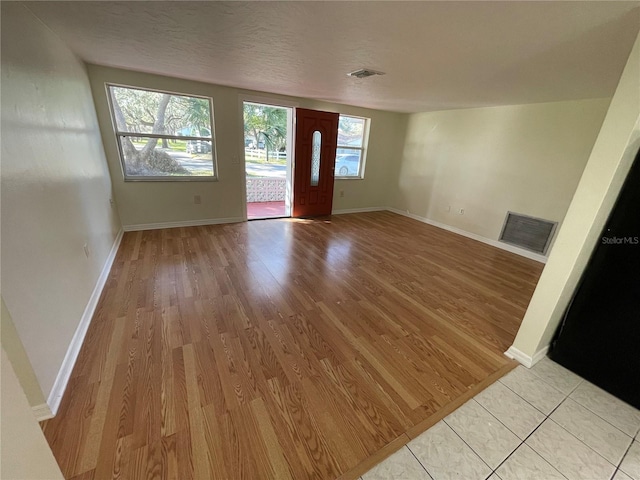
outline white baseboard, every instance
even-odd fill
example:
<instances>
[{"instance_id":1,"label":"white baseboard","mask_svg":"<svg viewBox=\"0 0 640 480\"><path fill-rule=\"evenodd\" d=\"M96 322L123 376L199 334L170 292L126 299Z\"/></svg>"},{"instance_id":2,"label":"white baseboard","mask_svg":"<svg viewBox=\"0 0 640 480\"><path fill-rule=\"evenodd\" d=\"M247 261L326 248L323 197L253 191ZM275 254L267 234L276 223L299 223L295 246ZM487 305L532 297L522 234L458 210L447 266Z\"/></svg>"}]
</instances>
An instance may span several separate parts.
<instances>
[{"instance_id":1,"label":"white baseboard","mask_svg":"<svg viewBox=\"0 0 640 480\"><path fill-rule=\"evenodd\" d=\"M355 213L373 212L386 210L386 207L362 207L364 208L342 209L332 210L332 215L348 214Z\"/></svg>"},{"instance_id":2,"label":"white baseboard","mask_svg":"<svg viewBox=\"0 0 640 480\"><path fill-rule=\"evenodd\" d=\"M548 345L535 353L532 359L532 366L534 365L543 359L547 354L549 350L550 346Z\"/></svg>"},{"instance_id":3,"label":"white baseboard","mask_svg":"<svg viewBox=\"0 0 640 480\"><path fill-rule=\"evenodd\" d=\"M161 229L185 227L211 225L218 224L237 223L245 221L246 219L242 217L232 217L228 218L222 218L184 221L167 222L143 224L124 225L123 228L124 232Z\"/></svg>"},{"instance_id":4,"label":"white baseboard","mask_svg":"<svg viewBox=\"0 0 640 480\"><path fill-rule=\"evenodd\" d=\"M526 367L530 368L544 358L549 350L549 346L547 345L532 356L526 354L513 346L509 347L509 348L505 353L506 356L513 359L517 361Z\"/></svg>"},{"instance_id":5,"label":"white baseboard","mask_svg":"<svg viewBox=\"0 0 640 480\"><path fill-rule=\"evenodd\" d=\"M37 421L40 422L54 417L54 416L49 406L45 403L39 405L31 407Z\"/></svg>"},{"instance_id":6,"label":"white baseboard","mask_svg":"<svg viewBox=\"0 0 640 480\"><path fill-rule=\"evenodd\" d=\"M491 239L454 227L438 222L404 211L392 207L388 207L385 209L397 214L405 216L430 225L449 231L498 248L542 263L546 263L547 257L495 240Z\"/></svg>"},{"instance_id":7,"label":"white baseboard","mask_svg":"<svg viewBox=\"0 0 640 480\"><path fill-rule=\"evenodd\" d=\"M53 386L49 395L47 401L51 416L55 416L58 409L86 334L114 261L123 236L123 229L121 229L117 235L93 290L67 351Z\"/></svg>"}]
</instances>

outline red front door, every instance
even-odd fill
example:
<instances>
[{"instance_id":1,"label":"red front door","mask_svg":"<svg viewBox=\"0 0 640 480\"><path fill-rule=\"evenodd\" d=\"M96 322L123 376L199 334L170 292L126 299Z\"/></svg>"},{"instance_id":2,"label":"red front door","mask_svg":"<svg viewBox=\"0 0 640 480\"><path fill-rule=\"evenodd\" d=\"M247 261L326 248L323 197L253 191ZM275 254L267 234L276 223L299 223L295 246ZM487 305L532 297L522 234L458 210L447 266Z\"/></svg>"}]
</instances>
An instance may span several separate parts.
<instances>
[{"instance_id":1,"label":"red front door","mask_svg":"<svg viewBox=\"0 0 640 480\"><path fill-rule=\"evenodd\" d=\"M339 114L297 108L296 115L295 161L293 207L293 217L301 217L331 215L334 183L334 171L337 141Z\"/></svg>"}]
</instances>

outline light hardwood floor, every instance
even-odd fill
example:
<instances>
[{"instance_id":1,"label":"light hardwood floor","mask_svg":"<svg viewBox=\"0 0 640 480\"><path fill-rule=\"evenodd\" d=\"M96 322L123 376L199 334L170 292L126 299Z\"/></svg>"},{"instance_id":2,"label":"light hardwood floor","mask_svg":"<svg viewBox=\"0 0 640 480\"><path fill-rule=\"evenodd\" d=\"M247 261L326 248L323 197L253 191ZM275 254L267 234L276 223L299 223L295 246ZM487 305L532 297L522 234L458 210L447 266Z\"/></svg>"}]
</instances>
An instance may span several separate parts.
<instances>
[{"instance_id":1,"label":"light hardwood floor","mask_svg":"<svg viewBox=\"0 0 640 480\"><path fill-rule=\"evenodd\" d=\"M386 211L310 220L272 220L235 224L126 233L57 416L42 426L65 477L84 480L161 478L190 479L353 479L514 366L502 353L510 346L543 266L538 263Z\"/></svg>"}]
</instances>

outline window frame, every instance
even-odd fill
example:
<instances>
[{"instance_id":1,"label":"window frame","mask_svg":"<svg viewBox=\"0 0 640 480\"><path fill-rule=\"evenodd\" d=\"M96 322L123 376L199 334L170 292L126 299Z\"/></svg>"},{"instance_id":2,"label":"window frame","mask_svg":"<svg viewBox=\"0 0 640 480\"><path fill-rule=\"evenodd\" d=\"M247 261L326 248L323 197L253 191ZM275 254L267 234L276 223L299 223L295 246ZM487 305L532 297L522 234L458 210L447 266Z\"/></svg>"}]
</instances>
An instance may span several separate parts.
<instances>
[{"instance_id":1,"label":"window frame","mask_svg":"<svg viewBox=\"0 0 640 480\"><path fill-rule=\"evenodd\" d=\"M112 128L115 138L119 154L121 171L125 182L191 182L195 181L204 182L218 181L218 169L216 143L213 97L138 86L109 82L105 82L105 90L111 118ZM110 87L117 87L178 96L196 98L207 100L209 104L209 112L211 123L210 127L211 137L172 135L146 133L124 132L119 130L117 124ZM125 161L121 140L125 137L138 137L164 139L170 140L201 141L211 142L212 166L213 171L211 176L197 175L135 176L127 175Z\"/></svg>"},{"instance_id":2,"label":"window frame","mask_svg":"<svg viewBox=\"0 0 640 480\"><path fill-rule=\"evenodd\" d=\"M336 152L336 162L337 160L337 149L346 149L360 152L360 160L358 168L358 175L354 176L342 176L335 172L334 173L334 179L343 180L363 180L365 173L366 154L368 149L369 133L371 119L369 118L355 115L339 114L339 117L346 117L364 120L364 125L362 137L362 147L344 146L337 143Z\"/></svg>"}]
</instances>

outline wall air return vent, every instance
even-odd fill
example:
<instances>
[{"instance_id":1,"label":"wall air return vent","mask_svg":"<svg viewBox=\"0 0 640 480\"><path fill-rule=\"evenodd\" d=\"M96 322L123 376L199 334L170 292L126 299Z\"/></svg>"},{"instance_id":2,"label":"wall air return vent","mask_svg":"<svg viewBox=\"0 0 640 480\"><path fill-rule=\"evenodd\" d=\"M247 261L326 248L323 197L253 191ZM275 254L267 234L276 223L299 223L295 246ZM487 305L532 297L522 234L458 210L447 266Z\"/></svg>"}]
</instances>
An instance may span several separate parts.
<instances>
[{"instance_id":1,"label":"wall air return vent","mask_svg":"<svg viewBox=\"0 0 640 480\"><path fill-rule=\"evenodd\" d=\"M511 212L508 212L505 221L500 237L500 241L537 253L545 255L551 242L554 233L558 223Z\"/></svg>"},{"instance_id":2,"label":"wall air return vent","mask_svg":"<svg viewBox=\"0 0 640 480\"><path fill-rule=\"evenodd\" d=\"M384 75L385 73L368 69L361 69L356 71L348 73L347 75L353 77L359 78L359 79L377 75Z\"/></svg>"}]
</instances>

